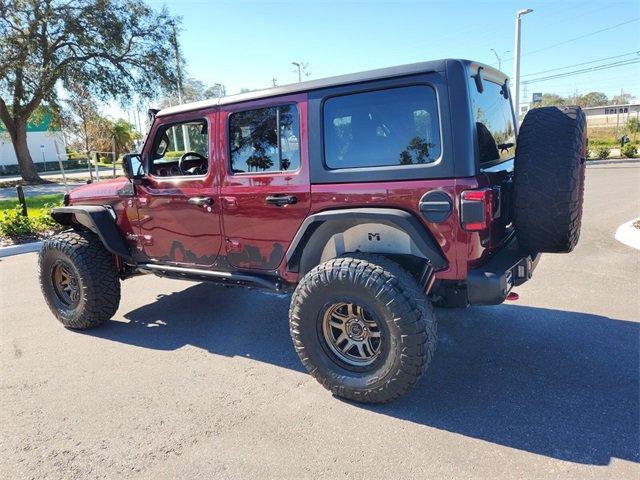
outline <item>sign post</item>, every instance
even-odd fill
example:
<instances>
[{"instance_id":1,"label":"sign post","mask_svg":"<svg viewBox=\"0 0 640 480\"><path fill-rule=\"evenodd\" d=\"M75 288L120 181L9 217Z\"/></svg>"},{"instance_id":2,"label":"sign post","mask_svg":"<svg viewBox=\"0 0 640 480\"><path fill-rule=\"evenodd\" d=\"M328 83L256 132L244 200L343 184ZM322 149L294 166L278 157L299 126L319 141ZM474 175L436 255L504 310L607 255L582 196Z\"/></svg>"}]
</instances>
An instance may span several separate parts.
<instances>
[{"instance_id":1,"label":"sign post","mask_svg":"<svg viewBox=\"0 0 640 480\"><path fill-rule=\"evenodd\" d=\"M58 146L57 141L54 140L54 146L56 151L56 155L58 160L59 167L62 174L63 181L65 186L66 193L69 193L69 189L66 176L61 158L61 155L60 155Z\"/></svg>"},{"instance_id":2,"label":"sign post","mask_svg":"<svg viewBox=\"0 0 640 480\"><path fill-rule=\"evenodd\" d=\"M40 146L42 158L43 165L44 171L45 172L47 171L46 164L44 149L46 145L42 144Z\"/></svg>"}]
</instances>

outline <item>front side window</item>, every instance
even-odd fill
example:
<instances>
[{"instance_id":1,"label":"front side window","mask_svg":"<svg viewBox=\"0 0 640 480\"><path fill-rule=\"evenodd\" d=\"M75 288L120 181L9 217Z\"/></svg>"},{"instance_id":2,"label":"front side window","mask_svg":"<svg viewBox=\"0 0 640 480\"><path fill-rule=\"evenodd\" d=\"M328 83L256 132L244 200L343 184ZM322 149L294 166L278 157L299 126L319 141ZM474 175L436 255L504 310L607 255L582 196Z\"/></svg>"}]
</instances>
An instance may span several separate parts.
<instances>
[{"instance_id":1,"label":"front side window","mask_svg":"<svg viewBox=\"0 0 640 480\"><path fill-rule=\"evenodd\" d=\"M300 133L298 109L296 105L291 104L239 112L230 115L229 126L229 136L231 169L234 174L291 171L297 170L300 165Z\"/></svg>"},{"instance_id":2,"label":"front side window","mask_svg":"<svg viewBox=\"0 0 640 480\"><path fill-rule=\"evenodd\" d=\"M482 93L478 92L474 79L470 77L469 84L472 108L476 127L480 166L513 158L515 154L516 141L511 103L506 84L502 85L486 80L482 81L484 88Z\"/></svg>"},{"instance_id":3,"label":"front side window","mask_svg":"<svg viewBox=\"0 0 640 480\"><path fill-rule=\"evenodd\" d=\"M334 169L413 165L432 163L440 157L441 147L436 92L429 86L410 86L353 94L330 98L324 103L324 132L325 160L327 167Z\"/></svg>"},{"instance_id":4,"label":"front side window","mask_svg":"<svg viewBox=\"0 0 640 480\"><path fill-rule=\"evenodd\" d=\"M205 175L208 170L208 151L209 147L207 122L203 119L162 126L158 130L155 137L149 162L149 174L159 177Z\"/></svg>"}]
</instances>

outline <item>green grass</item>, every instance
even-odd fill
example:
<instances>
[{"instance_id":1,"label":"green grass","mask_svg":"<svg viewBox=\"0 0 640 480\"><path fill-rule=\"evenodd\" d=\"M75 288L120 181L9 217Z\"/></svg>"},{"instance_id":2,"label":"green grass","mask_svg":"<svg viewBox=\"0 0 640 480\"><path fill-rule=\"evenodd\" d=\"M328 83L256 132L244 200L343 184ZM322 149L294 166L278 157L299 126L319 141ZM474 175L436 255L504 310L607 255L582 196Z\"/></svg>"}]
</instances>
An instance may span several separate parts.
<instances>
[{"instance_id":1,"label":"green grass","mask_svg":"<svg viewBox=\"0 0 640 480\"><path fill-rule=\"evenodd\" d=\"M48 194L44 195L25 198L28 210L29 217L38 215L42 212L45 204L62 204L63 194ZM19 204L17 197L1 200L0 201L0 214L4 211L14 208L15 206Z\"/></svg>"}]
</instances>

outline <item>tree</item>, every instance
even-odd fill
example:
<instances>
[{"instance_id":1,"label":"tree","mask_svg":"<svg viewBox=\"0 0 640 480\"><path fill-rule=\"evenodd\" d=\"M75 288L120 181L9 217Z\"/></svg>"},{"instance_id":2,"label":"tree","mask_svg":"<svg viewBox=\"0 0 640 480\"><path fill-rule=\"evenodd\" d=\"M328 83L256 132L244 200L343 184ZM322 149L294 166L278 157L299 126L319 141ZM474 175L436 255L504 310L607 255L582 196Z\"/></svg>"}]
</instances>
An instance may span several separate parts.
<instances>
[{"instance_id":1,"label":"tree","mask_svg":"<svg viewBox=\"0 0 640 480\"><path fill-rule=\"evenodd\" d=\"M640 122L637 117L631 117L628 119L627 126L628 132L633 135L633 140L635 141L637 133L640 132Z\"/></svg>"},{"instance_id":2,"label":"tree","mask_svg":"<svg viewBox=\"0 0 640 480\"><path fill-rule=\"evenodd\" d=\"M540 107L564 105L566 103L566 99L559 95L552 93L543 93L542 98L540 103L536 105Z\"/></svg>"},{"instance_id":3,"label":"tree","mask_svg":"<svg viewBox=\"0 0 640 480\"><path fill-rule=\"evenodd\" d=\"M206 93L212 89L208 89L202 81L189 77L182 80L182 102L185 103L203 100L211 97ZM164 94L159 103L159 108L163 108L174 105L178 105L180 103L178 93L174 85L170 90Z\"/></svg>"},{"instance_id":4,"label":"tree","mask_svg":"<svg viewBox=\"0 0 640 480\"><path fill-rule=\"evenodd\" d=\"M611 104L614 105L625 105L630 103L633 98L632 94L626 93L622 93L618 95L615 95L611 100Z\"/></svg>"},{"instance_id":5,"label":"tree","mask_svg":"<svg viewBox=\"0 0 640 480\"><path fill-rule=\"evenodd\" d=\"M581 96L577 100L577 104L582 107L593 107L598 106L607 105L609 101L607 95L601 92L591 92Z\"/></svg>"},{"instance_id":6,"label":"tree","mask_svg":"<svg viewBox=\"0 0 640 480\"><path fill-rule=\"evenodd\" d=\"M84 151L88 159L93 151L106 151L111 149L111 126L108 120L100 115L97 104L86 88L81 85L70 86L69 97L66 99L62 117L64 129L71 135L71 144L79 150Z\"/></svg>"},{"instance_id":7,"label":"tree","mask_svg":"<svg viewBox=\"0 0 640 480\"><path fill-rule=\"evenodd\" d=\"M176 83L175 59L171 42L172 30L175 21L164 8L158 13L139 0L0 0L0 118L10 135L24 181L41 182L27 147L26 123L37 107L46 102L54 108L57 104L58 86L68 90L72 85L81 86L100 99L119 98L124 102L135 93L145 96L154 96L160 89Z\"/></svg>"},{"instance_id":8,"label":"tree","mask_svg":"<svg viewBox=\"0 0 640 480\"><path fill-rule=\"evenodd\" d=\"M135 129L133 125L123 119L119 119L114 122L110 122L110 132L113 139L114 140L115 154L113 161L115 162L119 157L120 153L132 149L136 140L140 138L140 134Z\"/></svg>"}]
</instances>

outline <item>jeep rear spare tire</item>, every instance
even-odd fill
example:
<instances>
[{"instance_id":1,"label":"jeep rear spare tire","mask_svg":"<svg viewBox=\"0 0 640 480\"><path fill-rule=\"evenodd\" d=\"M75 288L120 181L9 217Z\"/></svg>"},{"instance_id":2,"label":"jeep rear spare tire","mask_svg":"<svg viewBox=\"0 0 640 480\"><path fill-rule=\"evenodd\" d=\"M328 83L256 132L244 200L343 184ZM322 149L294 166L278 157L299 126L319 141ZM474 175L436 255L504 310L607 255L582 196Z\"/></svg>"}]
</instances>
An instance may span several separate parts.
<instances>
[{"instance_id":1,"label":"jeep rear spare tire","mask_svg":"<svg viewBox=\"0 0 640 480\"><path fill-rule=\"evenodd\" d=\"M304 366L323 386L338 396L359 402L374 403L387 402L405 393L418 379L426 369L436 347L436 324L431 304L412 276L395 263L380 255L349 254L321 264L304 276L293 294L290 311L290 329L295 348Z\"/></svg>"},{"instance_id":2,"label":"jeep rear spare tire","mask_svg":"<svg viewBox=\"0 0 640 480\"><path fill-rule=\"evenodd\" d=\"M570 252L578 242L582 213L586 152L586 122L584 114L580 107L547 107L532 109L526 115L518 133L514 171L514 222L519 242L524 247L533 252L564 253Z\"/></svg>"},{"instance_id":3,"label":"jeep rear spare tire","mask_svg":"<svg viewBox=\"0 0 640 480\"><path fill-rule=\"evenodd\" d=\"M120 283L113 257L104 247L96 235L87 231L66 231L46 239L39 253L39 271L41 288L48 305L56 317L65 327L73 329L87 329L97 326L110 319L117 310L120 299Z\"/></svg>"}]
</instances>

